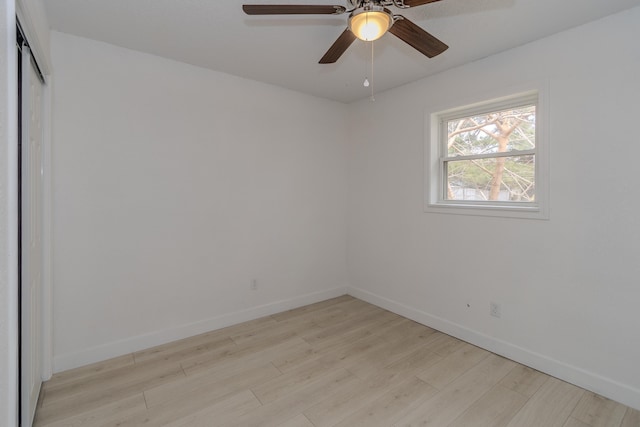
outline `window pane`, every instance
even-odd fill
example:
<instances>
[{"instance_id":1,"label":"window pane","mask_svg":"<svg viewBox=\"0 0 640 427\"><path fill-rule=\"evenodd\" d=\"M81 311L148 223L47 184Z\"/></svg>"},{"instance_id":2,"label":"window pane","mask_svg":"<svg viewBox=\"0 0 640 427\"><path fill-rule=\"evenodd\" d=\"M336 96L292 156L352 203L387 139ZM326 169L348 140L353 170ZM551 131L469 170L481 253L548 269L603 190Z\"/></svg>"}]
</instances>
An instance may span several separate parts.
<instances>
[{"instance_id":1,"label":"window pane","mask_svg":"<svg viewBox=\"0 0 640 427\"><path fill-rule=\"evenodd\" d=\"M536 107L532 105L523 107L457 119L447 121L448 136L447 143L447 157L475 155L490 153L505 152L516 150L530 150L535 148L535 119Z\"/></svg>"},{"instance_id":2,"label":"window pane","mask_svg":"<svg viewBox=\"0 0 640 427\"><path fill-rule=\"evenodd\" d=\"M533 202L535 198L535 157L531 155L482 159L450 161L444 163L447 177L445 200L503 201L518 202Z\"/></svg>"}]
</instances>

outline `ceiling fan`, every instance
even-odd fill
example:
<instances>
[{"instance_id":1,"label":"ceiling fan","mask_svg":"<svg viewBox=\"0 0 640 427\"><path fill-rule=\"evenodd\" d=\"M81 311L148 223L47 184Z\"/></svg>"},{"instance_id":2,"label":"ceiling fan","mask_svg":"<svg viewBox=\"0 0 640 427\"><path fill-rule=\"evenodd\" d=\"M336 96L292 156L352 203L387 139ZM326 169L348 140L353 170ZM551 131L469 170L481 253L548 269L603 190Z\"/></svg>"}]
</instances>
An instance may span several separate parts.
<instances>
[{"instance_id":1,"label":"ceiling fan","mask_svg":"<svg viewBox=\"0 0 640 427\"><path fill-rule=\"evenodd\" d=\"M243 5L244 12L249 15L291 15L300 14L305 15L314 14L337 15L345 13L349 13L348 26L320 60L320 64L335 63L340 57L357 38L366 41L375 41L388 31L431 59L448 49L447 45L411 21L401 15L393 14L386 6L393 6L403 9L440 1L441 0L347 0L350 8L337 5L292 5L288 4L270 5Z\"/></svg>"}]
</instances>

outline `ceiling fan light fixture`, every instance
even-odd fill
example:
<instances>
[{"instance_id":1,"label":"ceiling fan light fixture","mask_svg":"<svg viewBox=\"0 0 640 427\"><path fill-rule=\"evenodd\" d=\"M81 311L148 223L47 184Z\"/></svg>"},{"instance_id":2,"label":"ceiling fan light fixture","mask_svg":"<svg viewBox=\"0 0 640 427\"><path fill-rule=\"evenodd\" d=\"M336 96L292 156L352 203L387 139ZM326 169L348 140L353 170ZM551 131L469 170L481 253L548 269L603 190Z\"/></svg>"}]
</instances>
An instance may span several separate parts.
<instances>
[{"instance_id":1,"label":"ceiling fan light fixture","mask_svg":"<svg viewBox=\"0 0 640 427\"><path fill-rule=\"evenodd\" d=\"M393 23L393 18L389 12L385 11L382 6L372 5L367 7L354 11L349 18L349 28L354 35L359 39L365 41L373 41L378 39L386 33Z\"/></svg>"}]
</instances>

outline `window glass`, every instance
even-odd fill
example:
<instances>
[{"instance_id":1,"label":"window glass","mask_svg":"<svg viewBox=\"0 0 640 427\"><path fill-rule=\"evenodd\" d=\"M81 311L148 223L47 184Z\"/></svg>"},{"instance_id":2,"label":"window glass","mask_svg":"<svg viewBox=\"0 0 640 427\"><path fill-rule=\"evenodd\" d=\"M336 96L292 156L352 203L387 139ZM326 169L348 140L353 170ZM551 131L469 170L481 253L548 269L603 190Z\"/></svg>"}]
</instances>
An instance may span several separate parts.
<instances>
[{"instance_id":1,"label":"window glass","mask_svg":"<svg viewBox=\"0 0 640 427\"><path fill-rule=\"evenodd\" d=\"M535 157L532 155L522 156L506 157L451 161L447 162L447 200L463 200L525 202L533 202L535 198Z\"/></svg>"}]
</instances>

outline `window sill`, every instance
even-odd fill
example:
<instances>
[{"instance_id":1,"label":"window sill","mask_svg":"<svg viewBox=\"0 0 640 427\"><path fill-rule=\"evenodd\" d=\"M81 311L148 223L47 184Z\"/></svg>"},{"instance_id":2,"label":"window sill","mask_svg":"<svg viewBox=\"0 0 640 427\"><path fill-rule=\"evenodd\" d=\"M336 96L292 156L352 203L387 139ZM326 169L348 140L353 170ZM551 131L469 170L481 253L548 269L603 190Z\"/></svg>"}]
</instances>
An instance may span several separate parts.
<instances>
[{"instance_id":1,"label":"window sill","mask_svg":"<svg viewBox=\"0 0 640 427\"><path fill-rule=\"evenodd\" d=\"M536 205L516 206L509 205L489 204L484 205L472 203L456 202L440 202L436 203L427 203L424 208L425 213L452 214L477 216L500 217L526 219L549 220L548 211Z\"/></svg>"}]
</instances>

